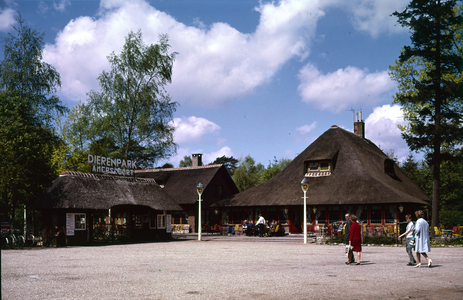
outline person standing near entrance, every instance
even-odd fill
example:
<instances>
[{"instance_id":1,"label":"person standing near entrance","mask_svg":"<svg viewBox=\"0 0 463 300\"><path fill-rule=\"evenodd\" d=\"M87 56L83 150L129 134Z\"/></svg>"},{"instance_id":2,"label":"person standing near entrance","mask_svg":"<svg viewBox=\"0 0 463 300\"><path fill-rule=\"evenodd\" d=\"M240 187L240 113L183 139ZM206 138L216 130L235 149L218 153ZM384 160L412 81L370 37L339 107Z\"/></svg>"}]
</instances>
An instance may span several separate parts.
<instances>
[{"instance_id":1,"label":"person standing near entrance","mask_svg":"<svg viewBox=\"0 0 463 300\"><path fill-rule=\"evenodd\" d=\"M409 261L408 266L412 266L416 264L412 251L413 248L409 246L410 240L413 236L414 232L414 225L412 221L412 218L410 214L407 214L405 217L408 224L404 233L399 236L399 238L400 238L405 235L406 235L406 242L407 248L406 246L406 251L409 256Z\"/></svg>"},{"instance_id":2,"label":"person standing near entrance","mask_svg":"<svg viewBox=\"0 0 463 300\"><path fill-rule=\"evenodd\" d=\"M349 264L353 262L353 253L351 249L349 244L350 234L350 230L352 223L351 218L350 220L350 215L348 212L345 216L345 220L346 220L344 227L344 240L346 247L346 251L348 258L348 262L347 260L346 264Z\"/></svg>"},{"instance_id":3,"label":"person standing near entrance","mask_svg":"<svg viewBox=\"0 0 463 300\"><path fill-rule=\"evenodd\" d=\"M260 214L259 213L259 218L256 224L256 227L260 228L259 229L259 233L260 237L263 237L264 231L265 221L264 217Z\"/></svg>"}]
</instances>

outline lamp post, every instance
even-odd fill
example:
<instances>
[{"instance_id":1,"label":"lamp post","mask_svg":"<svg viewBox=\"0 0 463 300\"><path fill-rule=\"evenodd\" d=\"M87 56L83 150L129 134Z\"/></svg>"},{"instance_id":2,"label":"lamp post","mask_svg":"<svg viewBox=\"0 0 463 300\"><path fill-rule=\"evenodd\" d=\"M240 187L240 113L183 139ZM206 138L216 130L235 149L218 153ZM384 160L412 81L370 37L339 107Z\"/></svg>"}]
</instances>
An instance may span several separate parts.
<instances>
[{"instance_id":1,"label":"lamp post","mask_svg":"<svg viewBox=\"0 0 463 300\"><path fill-rule=\"evenodd\" d=\"M203 184L199 183L196 189L199 196L198 203L199 201L199 205L198 222L198 241L201 241L201 231L202 233L201 226L201 196L204 189L204 188Z\"/></svg>"},{"instance_id":2,"label":"lamp post","mask_svg":"<svg viewBox=\"0 0 463 300\"><path fill-rule=\"evenodd\" d=\"M304 244L307 244L307 210L306 197L306 193L308 189L309 183L308 179L304 177L304 178L301 182L301 187L304 193L304 216L303 220L304 236Z\"/></svg>"}]
</instances>

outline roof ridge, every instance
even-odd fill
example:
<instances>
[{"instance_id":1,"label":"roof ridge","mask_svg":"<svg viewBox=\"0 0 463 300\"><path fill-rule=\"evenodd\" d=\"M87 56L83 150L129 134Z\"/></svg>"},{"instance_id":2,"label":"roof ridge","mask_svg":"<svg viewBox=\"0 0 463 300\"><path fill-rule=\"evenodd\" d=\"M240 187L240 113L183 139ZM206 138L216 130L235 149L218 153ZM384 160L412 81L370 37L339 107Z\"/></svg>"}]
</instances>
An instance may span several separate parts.
<instances>
[{"instance_id":1,"label":"roof ridge","mask_svg":"<svg viewBox=\"0 0 463 300\"><path fill-rule=\"evenodd\" d=\"M139 182L155 182L155 180L151 178L128 177L124 176L115 176L104 174L100 174L86 173L74 171L64 171L58 176L60 177L69 176L85 178L101 179L106 180L116 180L120 181Z\"/></svg>"},{"instance_id":2,"label":"roof ridge","mask_svg":"<svg viewBox=\"0 0 463 300\"><path fill-rule=\"evenodd\" d=\"M193 167L189 167L169 168L165 168L151 169L139 170L135 170L135 173L144 173L153 172L172 171L192 170L203 169L220 167L224 164L215 164L213 165L209 165Z\"/></svg>"}]
</instances>

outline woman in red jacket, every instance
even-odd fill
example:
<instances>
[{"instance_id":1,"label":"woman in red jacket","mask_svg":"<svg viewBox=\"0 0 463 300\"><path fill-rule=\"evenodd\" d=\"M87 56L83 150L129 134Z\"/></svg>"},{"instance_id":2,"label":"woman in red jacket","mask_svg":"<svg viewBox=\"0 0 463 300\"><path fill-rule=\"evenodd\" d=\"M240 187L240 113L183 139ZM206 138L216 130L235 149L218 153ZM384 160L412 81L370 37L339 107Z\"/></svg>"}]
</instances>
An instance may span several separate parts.
<instances>
[{"instance_id":1,"label":"woman in red jacket","mask_svg":"<svg viewBox=\"0 0 463 300\"><path fill-rule=\"evenodd\" d=\"M361 227L359 223L357 223L357 216L355 215L351 215L352 224L350 230L350 235L349 244L353 247L353 251L358 253L357 254L357 261L356 265L360 265L360 258L362 249L361 248L362 239L361 234Z\"/></svg>"}]
</instances>

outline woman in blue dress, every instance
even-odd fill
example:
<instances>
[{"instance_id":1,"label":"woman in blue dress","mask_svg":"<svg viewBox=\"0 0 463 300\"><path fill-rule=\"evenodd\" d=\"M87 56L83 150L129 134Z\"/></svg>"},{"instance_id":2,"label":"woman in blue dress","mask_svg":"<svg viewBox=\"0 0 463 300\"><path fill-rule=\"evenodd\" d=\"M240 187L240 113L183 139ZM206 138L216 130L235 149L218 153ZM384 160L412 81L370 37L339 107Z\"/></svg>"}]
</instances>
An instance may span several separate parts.
<instances>
[{"instance_id":1,"label":"woman in blue dress","mask_svg":"<svg viewBox=\"0 0 463 300\"><path fill-rule=\"evenodd\" d=\"M421 210L419 210L414 213L418 219L415 224L415 250L417 258L417 263L415 267L421 267L421 262L420 253L427 261L428 267L432 267L432 260L428 257L426 253L431 251L430 245L429 232L429 226L427 222L424 218L424 212Z\"/></svg>"}]
</instances>

